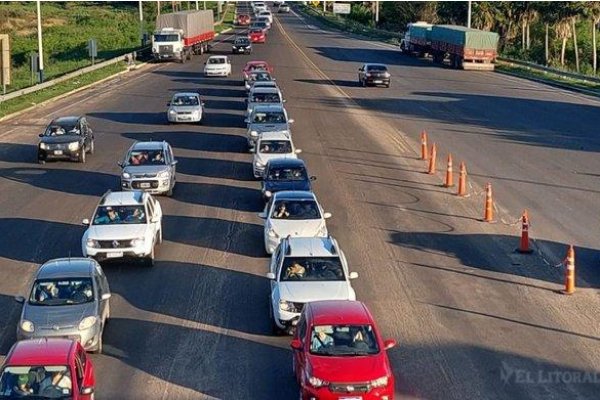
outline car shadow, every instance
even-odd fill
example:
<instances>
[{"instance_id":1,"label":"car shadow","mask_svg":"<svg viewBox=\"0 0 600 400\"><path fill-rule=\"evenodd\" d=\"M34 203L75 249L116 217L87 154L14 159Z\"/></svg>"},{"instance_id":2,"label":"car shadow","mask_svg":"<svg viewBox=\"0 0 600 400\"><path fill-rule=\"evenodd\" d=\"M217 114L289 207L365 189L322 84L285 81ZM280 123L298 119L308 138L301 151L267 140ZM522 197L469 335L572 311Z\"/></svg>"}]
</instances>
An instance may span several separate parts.
<instances>
[{"instance_id":1,"label":"car shadow","mask_svg":"<svg viewBox=\"0 0 600 400\"><path fill-rule=\"evenodd\" d=\"M233 134L227 134L209 133L198 131L178 131L160 132L139 133L123 133L122 136L133 140L165 140L174 148L225 153L247 153L248 149L246 138L242 136ZM175 151L175 157L178 158L176 150ZM201 125L198 129L203 129Z\"/></svg>"},{"instance_id":2,"label":"car shadow","mask_svg":"<svg viewBox=\"0 0 600 400\"><path fill-rule=\"evenodd\" d=\"M331 80L319 79L297 79L294 81L305 83L336 86L345 87L357 87L362 86L357 81L343 80L335 79Z\"/></svg>"},{"instance_id":3,"label":"car shadow","mask_svg":"<svg viewBox=\"0 0 600 400\"><path fill-rule=\"evenodd\" d=\"M201 176L242 181L255 181L255 178L253 177L252 164L248 162L191 157L177 157L179 162L177 166L177 172L188 175Z\"/></svg>"},{"instance_id":4,"label":"car shadow","mask_svg":"<svg viewBox=\"0 0 600 400\"><path fill-rule=\"evenodd\" d=\"M166 240L193 246L241 255L256 258L264 258L266 255L263 244L263 226L250 223L213 218L165 215L162 222Z\"/></svg>"},{"instance_id":5,"label":"car shadow","mask_svg":"<svg viewBox=\"0 0 600 400\"><path fill-rule=\"evenodd\" d=\"M5 143L0 143L0 162L19 163L37 163L37 156L38 146L29 144Z\"/></svg>"},{"instance_id":6,"label":"car shadow","mask_svg":"<svg viewBox=\"0 0 600 400\"><path fill-rule=\"evenodd\" d=\"M244 121L244 117L242 114L222 113L207 113L204 118L203 125L207 127L228 128L246 128L247 126Z\"/></svg>"},{"instance_id":7,"label":"car shadow","mask_svg":"<svg viewBox=\"0 0 600 400\"><path fill-rule=\"evenodd\" d=\"M165 101L165 112L132 112L128 111L120 112L91 112L87 114L87 116L102 120L126 124L145 125L166 125L168 124L166 112L166 105L169 100L168 97Z\"/></svg>"},{"instance_id":8,"label":"car shadow","mask_svg":"<svg viewBox=\"0 0 600 400\"><path fill-rule=\"evenodd\" d=\"M12 296L8 296L4 294L0 294L0 326L2 327L0 330L0 355L6 355L13 344L17 341L16 334L16 329L19 322L22 308L22 305L16 302Z\"/></svg>"},{"instance_id":9,"label":"car shadow","mask_svg":"<svg viewBox=\"0 0 600 400\"><path fill-rule=\"evenodd\" d=\"M239 89L222 88L206 87L201 87L194 90L199 93L201 97L205 99L207 103L211 100L206 99L206 97L216 97L225 98L229 97L242 98L248 97L246 91L241 81L238 85ZM184 81L180 81L189 84L196 84L196 82L191 82L188 80ZM172 90L180 90L178 89L169 89ZM180 91L186 91L185 89Z\"/></svg>"},{"instance_id":10,"label":"car shadow","mask_svg":"<svg viewBox=\"0 0 600 400\"><path fill-rule=\"evenodd\" d=\"M242 111L246 110L246 103L242 100L223 100L209 99L211 100L206 100L205 105L207 115L211 109L227 110L238 110Z\"/></svg>"}]
</instances>

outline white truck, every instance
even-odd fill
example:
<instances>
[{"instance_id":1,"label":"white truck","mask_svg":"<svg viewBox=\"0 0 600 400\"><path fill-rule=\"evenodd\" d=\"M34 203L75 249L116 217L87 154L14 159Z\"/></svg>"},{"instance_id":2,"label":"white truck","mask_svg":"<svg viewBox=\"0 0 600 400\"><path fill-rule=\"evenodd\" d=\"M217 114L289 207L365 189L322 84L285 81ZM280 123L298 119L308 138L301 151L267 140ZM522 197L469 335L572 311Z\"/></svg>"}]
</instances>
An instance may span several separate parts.
<instances>
[{"instance_id":1,"label":"white truck","mask_svg":"<svg viewBox=\"0 0 600 400\"><path fill-rule=\"evenodd\" d=\"M154 61L167 60L177 60L183 64L186 60L191 60L192 56L196 54L202 54L209 50L209 43L215 38L213 10L191 10L159 15L156 20L156 27L152 37L152 52Z\"/></svg>"}]
</instances>

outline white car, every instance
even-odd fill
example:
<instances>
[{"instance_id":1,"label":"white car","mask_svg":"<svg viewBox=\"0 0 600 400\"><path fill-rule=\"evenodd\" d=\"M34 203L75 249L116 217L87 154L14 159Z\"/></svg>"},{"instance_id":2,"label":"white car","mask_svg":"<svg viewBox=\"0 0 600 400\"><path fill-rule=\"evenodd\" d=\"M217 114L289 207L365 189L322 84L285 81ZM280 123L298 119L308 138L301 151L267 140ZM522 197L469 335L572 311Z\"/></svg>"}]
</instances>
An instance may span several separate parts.
<instances>
[{"instance_id":1,"label":"white car","mask_svg":"<svg viewBox=\"0 0 600 400\"><path fill-rule=\"evenodd\" d=\"M263 10L258 13L257 17L264 17L268 18L269 24L272 24L273 22L273 17L271 11L267 10Z\"/></svg>"},{"instance_id":2,"label":"white car","mask_svg":"<svg viewBox=\"0 0 600 400\"><path fill-rule=\"evenodd\" d=\"M264 132L259 137L253 159L253 173L255 178L262 178L268 161L275 158L297 158L297 154L301 153L301 149L296 149L291 138L291 133L288 131L276 131L274 132Z\"/></svg>"},{"instance_id":3,"label":"white car","mask_svg":"<svg viewBox=\"0 0 600 400\"><path fill-rule=\"evenodd\" d=\"M248 97L252 96L254 90L256 90L260 88L273 88L278 89L281 94L283 99L283 95L281 90L278 86L275 80L265 80L263 81L255 81L248 91Z\"/></svg>"},{"instance_id":4,"label":"white car","mask_svg":"<svg viewBox=\"0 0 600 400\"><path fill-rule=\"evenodd\" d=\"M251 90L246 101L247 107L246 112L246 116L251 115L254 106L259 105L268 105L272 104L277 105L282 105L287 101L283 97L281 91L276 87L262 87Z\"/></svg>"},{"instance_id":5,"label":"white car","mask_svg":"<svg viewBox=\"0 0 600 400\"><path fill-rule=\"evenodd\" d=\"M278 334L284 332L292 334L304 305L309 302L325 300L356 300L356 295L350 281L358 277L357 272L349 272L346 258L335 239L330 236L323 238L292 237L284 239L275 251L271 259L269 271L266 276L271 280L270 311L273 333Z\"/></svg>"},{"instance_id":6,"label":"white car","mask_svg":"<svg viewBox=\"0 0 600 400\"><path fill-rule=\"evenodd\" d=\"M216 55L214 56L210 56L204 64L204 75L208 77L209 76L227 76L231 75L231 62L228 56Z\"/></svg>"},{"instance_id":7,"label":"white car","mask_svg":"<svg viewBox=\"0 0 600 400\"><path fill-rule=\"evenodd\" d=\"M204 103L201 99L198 93L190 92L179 92L174 95L169 103L167 103L168 108L167 113L167 118L169 123L187 122L188 123L192 122L199 123L202 121Z\"/></svg>"},{"instance_id":8,"label":"white car","mask_svg":"<svg viewBox=\"0 0 600 400\"><path fill-rule=\"evenodd\" d=\"M155 245L162 242L162 210L160 204L149 193L140 191L132 191L114 192L108 191L101 198L95 210L91 221L85 218L82 223L88 227L82 238L82 251L84 257L90 257L100 261L115 259L141 259L146 261L151 267L154 263L155 253Z\"/></svg>"},{"instance_id":9,"label":"white car","mask_svg":"<svg viewBox=\"0 0 600 400\"><path fill-rule=\"evenodd\" d=\"M325 213L318 202L314 193L307 191L282 191L274 193L266 205L263 212L259 214L259 217L265 220L264 227L264 239L265 249L268 254L272 254L283 238L290 237L328 237L328 232L325 220L331 217L331 213Z\"/></svg>"},{"instance_id":10,"label":"white car","mask_svg":"<svg viewBox=\"0 0 600 400\"><path fill-rule=\"evenodd\" d=\"M266 3L261 1L262 2L256 2L252 3L252 6L255 13L259 13L260 11L264 11L268 9Z\"/></svg>"}]
</instances>

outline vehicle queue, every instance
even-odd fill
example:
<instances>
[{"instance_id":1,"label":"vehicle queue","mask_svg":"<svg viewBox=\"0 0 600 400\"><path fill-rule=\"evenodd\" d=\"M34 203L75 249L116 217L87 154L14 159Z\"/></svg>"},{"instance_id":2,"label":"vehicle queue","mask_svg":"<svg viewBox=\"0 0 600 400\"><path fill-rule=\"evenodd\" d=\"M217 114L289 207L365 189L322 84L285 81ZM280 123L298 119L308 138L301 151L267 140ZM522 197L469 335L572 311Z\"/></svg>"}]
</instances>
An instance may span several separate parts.
<instances>
[{"instance_id":1,"label":"vehicle queue","mask_svg":"<svg viewBox=\"0 0 600 400\"><path fill-rule=\"evenodd\" d=\"M248 148L253 157L253 176L260 181L265 207L258 215L264 222L264 249L270 257L265 276L270 280L269 307L273 334L292 334L293 372L299 385L299 399L389 400L394 398L394 376L386 352L397 342L383 339L366 305L358 300L350 282L357 278L339 244L327 229L326 220L332 217L320 204L312 186L314 180L293 141L291 125L295 122L288 116L283 92L275 80L273 67L266 61L247 62L242 72L243 84L247 92L245 117ZM122 170L118 192L109 190L100 198L91 218L82 221L87 228L81 242L83 256L50 260L40 266L28 295L15 297L23 306L17 329L17 341L8 354L0 374L0 398L22 397L92 399L95 393L94 366L86 351L101 353L103 348L102 332L110 317L110 287L100 263L113 260L130 261L140 260L150 267L154 264L155 248L163 241L162 209L156 195L176 196L176 157L167 141L138 141L133 144L118 163ZM52 121L42 135L38 147L38 162L63 158L85 163L86 155L95 153L93 132L85 117L62 117ZM236 15L250 15L247 40L234 40L233 53L251 53L251 43L265 43L274 17L264 2L239 2ZM166 123L202 123L205 112L201 94L187 91L174 94L167 106ZM232 74L228 56L211 56L205 64L204 75L226 77ZM281 12L290 11L286 3L278 2L277 9Z\"/></svg>"}]
</instances>

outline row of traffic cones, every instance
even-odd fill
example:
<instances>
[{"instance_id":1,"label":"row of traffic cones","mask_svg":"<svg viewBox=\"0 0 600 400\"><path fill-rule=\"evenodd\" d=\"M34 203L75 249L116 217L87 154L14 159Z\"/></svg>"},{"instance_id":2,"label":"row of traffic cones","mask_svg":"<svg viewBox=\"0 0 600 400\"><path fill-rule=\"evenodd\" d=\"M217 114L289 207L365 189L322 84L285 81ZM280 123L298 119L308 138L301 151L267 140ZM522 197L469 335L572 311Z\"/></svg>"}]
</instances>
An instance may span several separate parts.
<instances>
[{"instance_id":1,"label":"row of traffic cones","mask_svg":"<svg viewBox=\"0 0 600 400\"><path fill-rule=\"evenodd\" d=\"M575 256L574 247L570 244L566 258L565 287L562 293L567 294L573 294L575 291ZM428 161L428 174L436 174L437 147L435 142L432 144L430 154L428 151L427 134L424 130L421 134L421 159ZM522 213L521 222L521 237L518 252L524 254L529 254L533 252L530 248L529 233L530 222L527 210ZM494 212L492 192L492 187L491 183L487 183L485 189L485 199L484 222L494 222ZM467 173L465 163L461 161L459 176L457 195L462 197L466 195L466 181ZM449 154L447 160L446 176L444 183L444 187L453 187L453 170L452 155Z\"/></svg>"}]
</instances>

